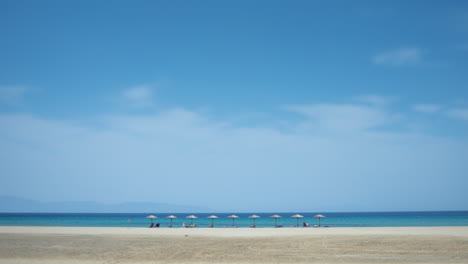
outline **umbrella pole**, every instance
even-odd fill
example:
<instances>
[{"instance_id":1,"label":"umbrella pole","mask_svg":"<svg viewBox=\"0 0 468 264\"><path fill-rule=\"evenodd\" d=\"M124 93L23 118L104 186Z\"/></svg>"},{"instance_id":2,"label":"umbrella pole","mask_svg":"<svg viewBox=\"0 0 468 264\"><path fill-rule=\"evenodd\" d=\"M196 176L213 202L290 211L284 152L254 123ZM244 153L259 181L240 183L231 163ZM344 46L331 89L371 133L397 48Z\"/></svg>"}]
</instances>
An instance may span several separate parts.
<instances>
[{"instance_id":1,"label":"umbrella pole","mask_svg":"<svg viewBox=\"0 0 468 264\"><path fill-rule=\"evenodd\" d=\"M298 224L298 218L295 219L297 220L296 227L300 226Z\"/></svg>"},{"instance_id":2,"label":"umbrella pole","mask_svg":"<svg viewBox=\"0 0 468 264\"><path fill-rule=\"evenodd\" d=\"M254 222L253 226L256 227L256 218L253 218Z\"/></svg>"},{"instance_id":3,"label":"umbrella pole","mask_svg":"<svg viewBox=\"0 0 468 264\"><path fill-rule=\"evenodd\" d=\"M277 226L277 218L275 218L275 229Z\"/></svg>"},{"instance_id":4,"label":"umbrella pole","mask_svg":"<svg viewBox=\"0 0 468 264\"><path fill-rule=\"evenodd\" d=\"M170 218L170 223L172 229L172 220L174 219Z\"/></svg>"},{"instance_id":5,"label":"umbrella pole","mask_svg":"<svg viewBox=\"0 0 468 264\"><path fill-rule=\"evenodd\" d=\"M320 226L320 219L321 221L320 217L318 218L319 222L319 228Z\"/></svg>"},{"instance_id":6,"label":"umbrella pole","mask_svg":"<svg viewBox=\"0 0 468 264\"><path fill-rule=\"evenodd\" d=\"M234 228L234 218L232 218L232 223L233 221L232 225Z\"/></svg>"},{"instance_id":7,"label":"umbrella pole","mask_svg":"<svg viewBox=\"0 0 468 264\"><path fill-rule=\"evenodd\" d=\"M214 218L212 218L212 226L211 226L213 229L214 225Z\"/></svg>"}]
</instances>

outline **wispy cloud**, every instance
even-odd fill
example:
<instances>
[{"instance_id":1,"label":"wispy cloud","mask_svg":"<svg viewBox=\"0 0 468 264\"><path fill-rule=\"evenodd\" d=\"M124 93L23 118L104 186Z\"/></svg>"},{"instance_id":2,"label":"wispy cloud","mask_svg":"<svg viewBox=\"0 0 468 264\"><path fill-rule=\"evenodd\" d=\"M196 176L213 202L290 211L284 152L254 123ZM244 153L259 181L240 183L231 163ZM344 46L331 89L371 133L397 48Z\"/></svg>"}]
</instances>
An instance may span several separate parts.
<instances>
[{"instance_id":1,"label":"wispy cloud","mask_svg":"<svg viewBox=\"0 0 468 264\"><path fill-rule=\"evenodd\" d=\"M296 105L288 106L286 109L302 115L313 122L306 122L301 125L302 129L306 128L312 130L322 130L345 133L356 132L361 132L370 129L386 125L395 121L396 117L379 107L362 104L317 104L313 105Z\"/></svg>"},{"instance_id":2,"label":"wispy cloud","mask_svg":"<svg viewBox=\"0 0 468 264\"><path fill-rule=\"evenodd\" d=\"M436 114L437 114L443 117L449 117L449 118L461 120L468 121L468 108L450 108L449 106L445 106L437 104L416 104L412 107L414 111L415 111L423 113Z\"/></svg>"},{"instance_id":3,"label":"wispy cloud","mask_svg":"<svg viewBox=\"0 0 468 264\"><path fill-rule=\"evenodd\" d=\"M154 97L153 99L154 93L154 89L152 86L148 85L138 85L140 86L135 86L123 91L121 94L122 99L128 104L133 107L144 108L153 106L154 102Z\"/></svg>"},{"instance_id":4,"label":"wispy cloud","mask_svg":"<svg viewBox=\"0 0 468 264\"><path fill-rule=\"evenodd\" d=\"M28 90L28 88L24 86L0 86L0 103L13 104L19 103L22 99Z\"/></svg>"},{"instance_id":5,"label":"wispy cloud","mask_svg":"<svg viewBox=\"0 0 468 264\"><path fill-rule=\"evenodd\" d=\"M389 7L380 7L372 6L374 7L368 6L364 6L366 7L357 7L356 10L359 15L366 17L372 18L376 18L380 19L395 16L395 14L397 10L395 8Z\"/></svg>"},{"instance_id":6,"label":"wispy cloud","mask_svg":"<svg viewBox=\"0 0 468 264\"><path fill-rule=\"evenodd\" d=\"M454 17L455 21L454 22L457 29L463 32L468 32L468 10L466 9L461 9L463 10L459 10L457 14L456 13Z\"/></svg>"},{"instance_id":7,"label":"wispy cloud","mask_svg":"<svg viewBox=\"0 0 468 264\"><path fill-rule=\"evenodd\" d=\"M468 109L466 108L457 108L455 109L451 109L446 111L446 114L450 117L457 119L468 121Z\"/></svg>"},{"instance_id":8,"label":"wispy cloud","mask_svg":"<svg viewBox=\"0 0 468 264\"><path fill-rule=\"evenodd\" d=\"M358 102L369 104L375 106L385 106L393 102L395 99L394 97L377 95L361 95L359 96L353 97L354 100Z\"/></svg>"},{"instance_id":9,"label":"wispy cloud","mask_svg":"<svg viewBox=\"0 0 468 264\"><path fill-rule=\"evenodd\" d=\"M371 59L374 64L381 65L399 66L408 65L412 65L422 62L423 52L420 48L399 48L401 49L392 50L383 52L376 55Z\"/></svg>"},{"instance_id":10,"label":"wispy cloud","mask_svg":"<svg viewBox=\"0 0 468 264\"><path fill-rule=\"evenodd\" d=\"M425 113L432 113L439 112L442 108L442 106L437 104L416 104L412 107L414 111Z\"/></svg>"},{"instance_id":11,"label":"wispy cloud","mask_svg":"<svg viewBox=\"0 0 468 264\"><path fill-rule=\"evenodd\" d=\"M464 52L468 51L468 43L460 43L454 46L456 50L462 51Z\"/></svg>"}]
</instances>

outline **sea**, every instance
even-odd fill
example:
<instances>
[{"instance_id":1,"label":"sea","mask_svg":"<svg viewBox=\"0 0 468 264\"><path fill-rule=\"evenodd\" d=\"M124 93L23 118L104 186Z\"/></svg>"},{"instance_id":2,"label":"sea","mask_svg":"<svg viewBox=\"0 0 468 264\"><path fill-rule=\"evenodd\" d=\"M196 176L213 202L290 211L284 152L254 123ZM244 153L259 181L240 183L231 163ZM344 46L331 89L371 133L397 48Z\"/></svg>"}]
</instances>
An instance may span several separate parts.
<instances>
[{"instance_id":1,"label":"sea","mask_svg":"<svg viewBox=\"0 0 468 264\"><path fill-rule=\"evenodd\" d=\"M312 216L319 214L326 216L320 219L320 227L401 227L424 226L468 226L468 211L432 211L428 212L285 212L255 213L260 217L255 220L256 228L262 228L278 226L287 227L303 226L307 222L310 226L319 225L319 219ZM169 227L171 223L170 219L165 218L171 214L153 212L151 213L0 213L0 226L64 226L87 227L135 227L144 228L149 226L151 222L159 223L161 228ZM218 217L213 222L214 228L236 227L247 228L254 224L254 220L248 217L254 213L214 213ZM183 223L190 224L195 224L200 228L206 228L211 225L212 220L208 218L212 213L180 213L174 214L177 218L172 220L172 228L183 228ZM233 214L240 216L234 220L226 217ZM300 214L305 218L291 218L295 214ZM154 215L158 217L152 220L145 217L149 215ZM197 219L187 219L188 215L196 215ZM278 215L282 218L271 218L272 215Z\"/></svg>"}]
</instances>

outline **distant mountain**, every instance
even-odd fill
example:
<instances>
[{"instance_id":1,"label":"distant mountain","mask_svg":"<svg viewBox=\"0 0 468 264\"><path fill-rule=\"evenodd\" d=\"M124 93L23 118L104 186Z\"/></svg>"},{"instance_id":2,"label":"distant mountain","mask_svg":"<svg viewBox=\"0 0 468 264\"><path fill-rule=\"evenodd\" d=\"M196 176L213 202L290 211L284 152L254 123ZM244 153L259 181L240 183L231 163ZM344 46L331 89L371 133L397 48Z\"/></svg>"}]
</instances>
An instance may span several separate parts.
<instances>
[{"instance_id":1,"label":"distant mountain","mask_svg":"<svg viewBox=\"0 0 468 264\"><path fill-rule=\"evenodd\" d=\"M180 205L160 203L140 202L131 202L112 204L106 204L94 202L80 202L76 201L56 202L44 202L8 196L0 196L0 212L27 212L50 213L135 213L156 212L160 213L205 212L213 211L208 208L185 205Z\"/></svg>"}]
</instances>

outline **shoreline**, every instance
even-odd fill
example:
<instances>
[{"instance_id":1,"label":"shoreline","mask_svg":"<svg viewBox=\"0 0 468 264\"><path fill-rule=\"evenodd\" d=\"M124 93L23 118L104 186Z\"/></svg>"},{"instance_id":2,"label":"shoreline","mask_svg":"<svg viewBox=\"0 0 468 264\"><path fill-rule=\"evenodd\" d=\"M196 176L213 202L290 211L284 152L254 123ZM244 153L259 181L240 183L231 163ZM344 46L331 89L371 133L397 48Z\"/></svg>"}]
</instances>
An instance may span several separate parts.
<instances>
[{"instance_id":1,"label":"shoreline","mask_svg":"<svg viewBox=\"0 0 468 264\"><path fill-rule=\"evenodd\" d=\"M130 227L72 227L50 226L0 226L0 234L61 234L78 235L82 234L93 235L124 235L167 236L196 235L194 236L233 237L255 237L278 236L310 236L333 235L428 235L457 236L468 237L468 226L448 226L426 227L351 227L329 228L265 228L152 228Z\"/></svg>"}]
</instances>

